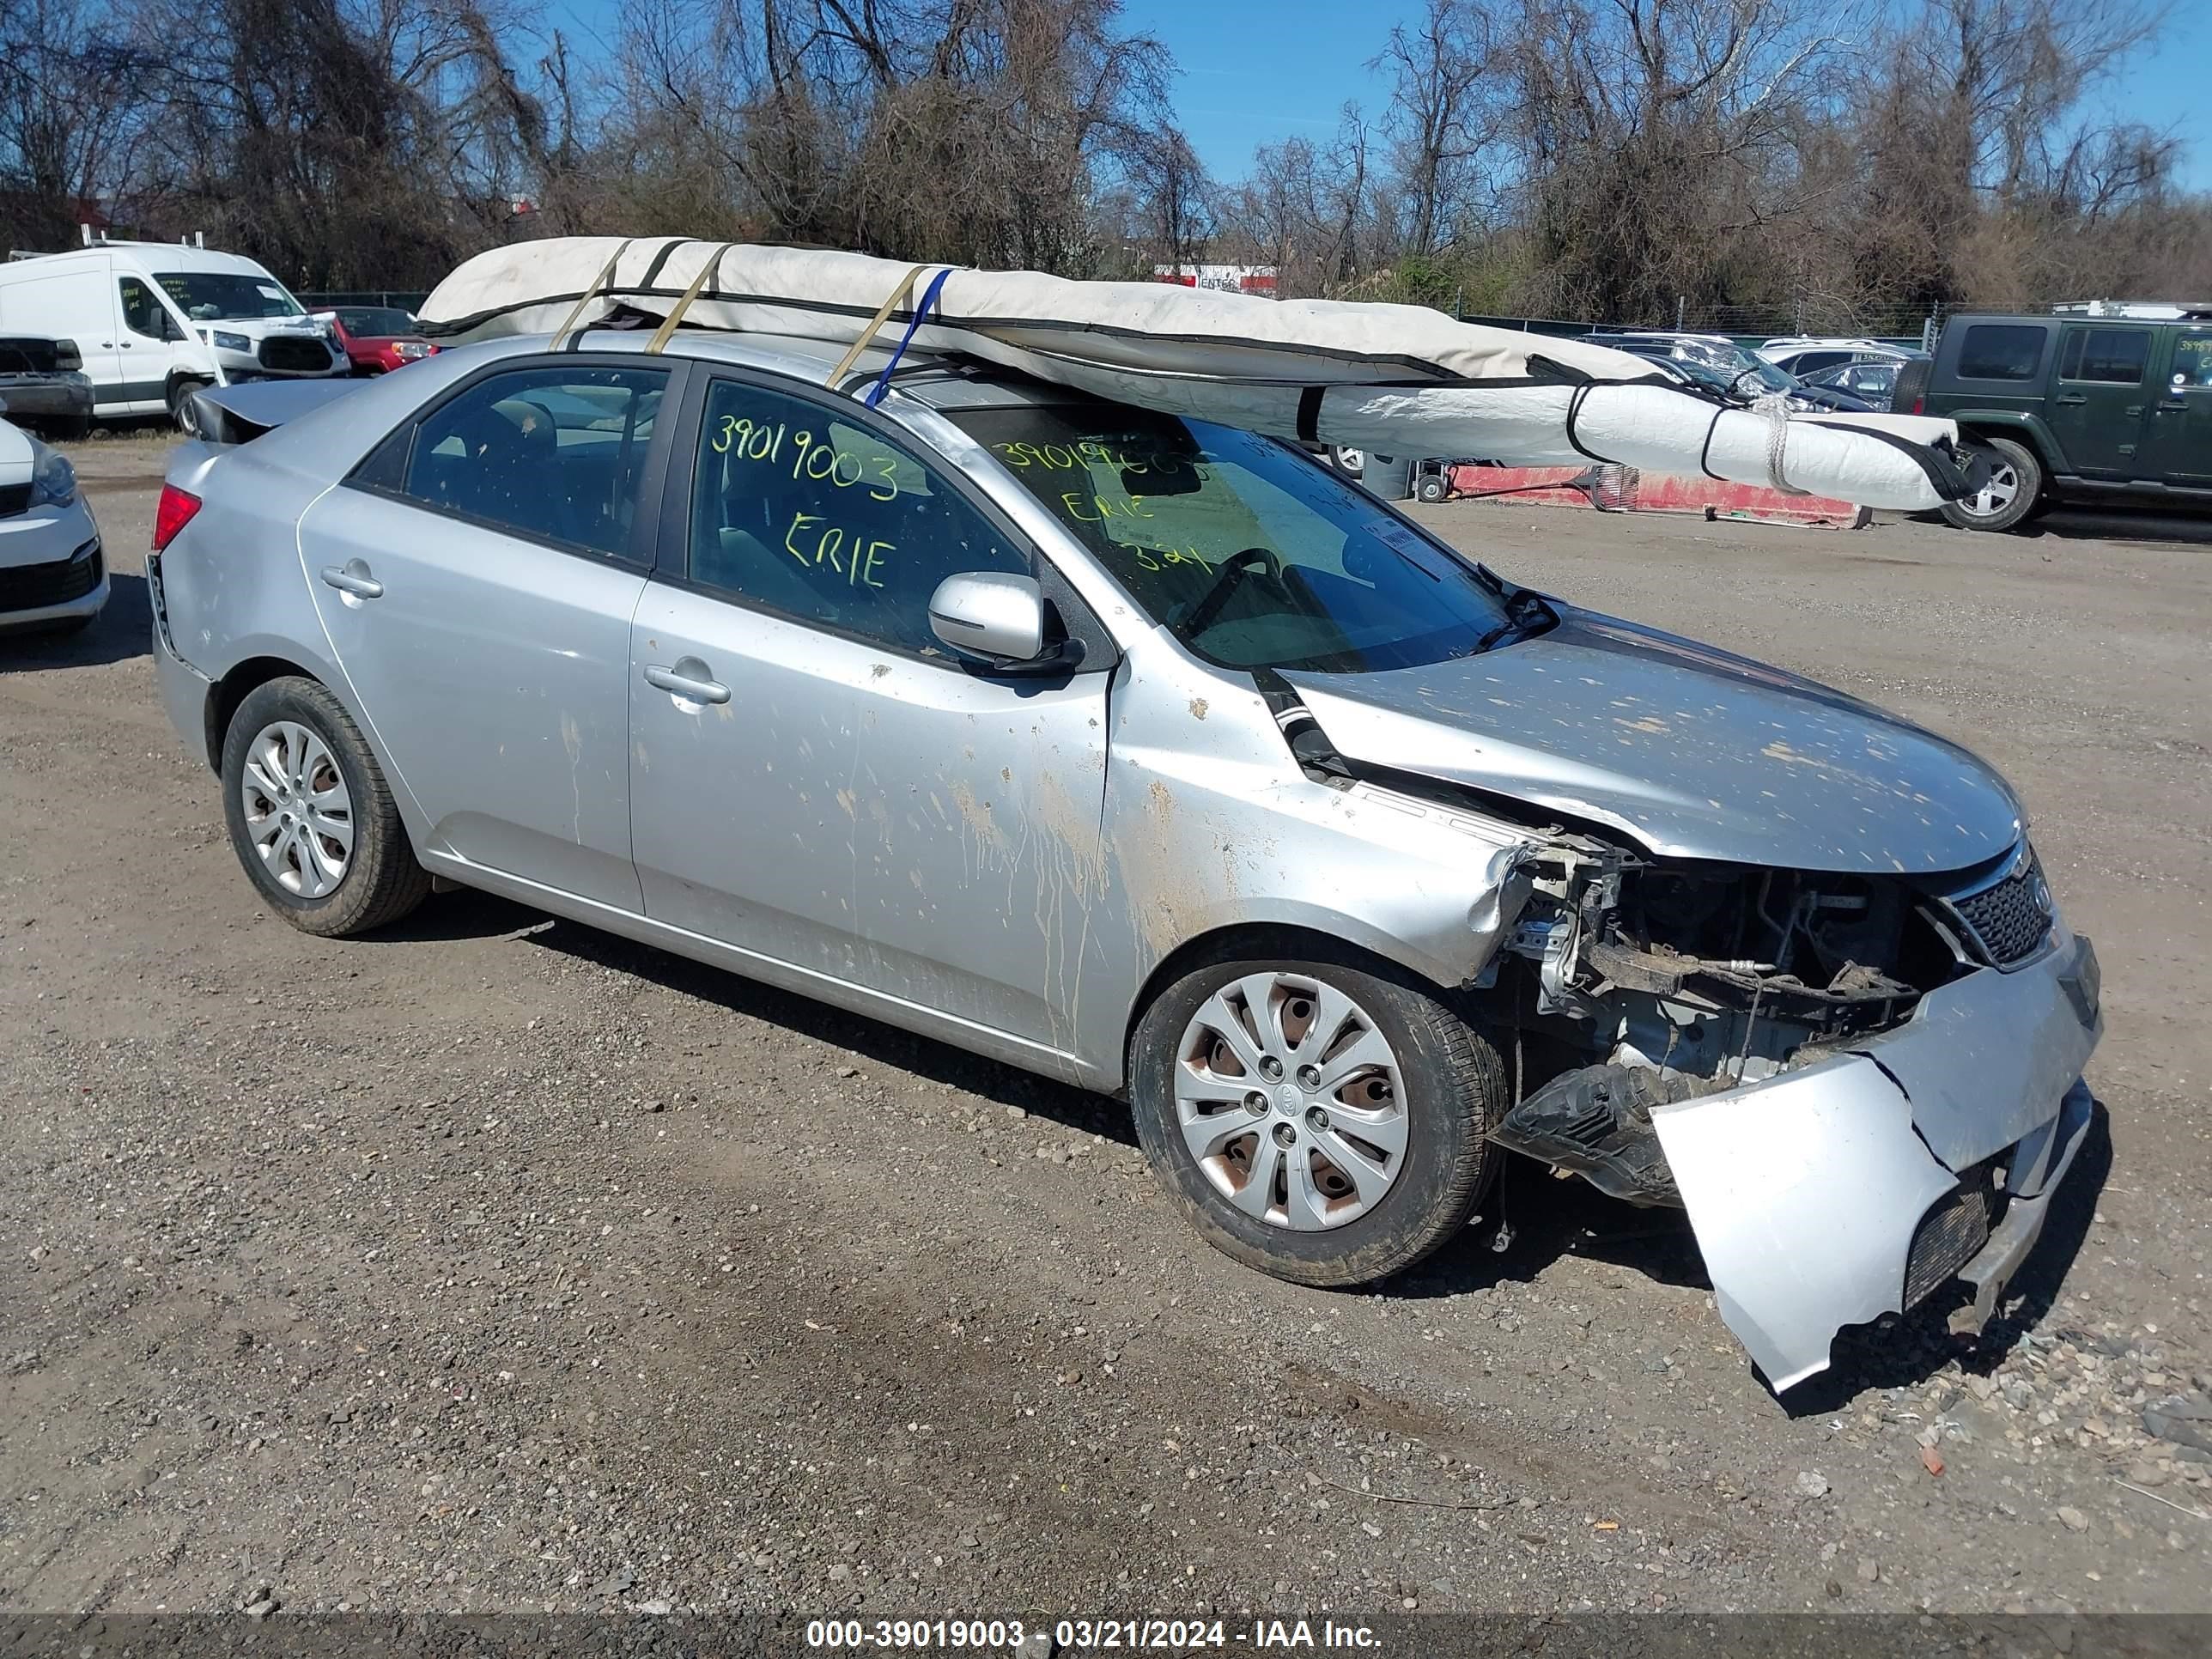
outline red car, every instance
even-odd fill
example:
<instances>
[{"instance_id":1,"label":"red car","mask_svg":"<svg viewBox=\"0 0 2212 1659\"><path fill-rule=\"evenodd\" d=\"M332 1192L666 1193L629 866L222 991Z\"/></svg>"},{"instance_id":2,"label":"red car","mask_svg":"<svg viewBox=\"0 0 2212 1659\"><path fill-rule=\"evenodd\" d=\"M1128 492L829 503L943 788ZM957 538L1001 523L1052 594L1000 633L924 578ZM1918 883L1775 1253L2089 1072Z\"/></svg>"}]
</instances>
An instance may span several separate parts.
<instances>
[{"instance_id":1,"label":"red car","mask_svg":"<svg viewBox=\"0 0 2212 1659\"><path fill-rule=\"evenodd\" d=\"M356 374L382 374L438 352L440 348L419 335L414 318L401 309L387 307L341 307L329 313L338 340L347 352Z\"/></svg>"}]
</instances>

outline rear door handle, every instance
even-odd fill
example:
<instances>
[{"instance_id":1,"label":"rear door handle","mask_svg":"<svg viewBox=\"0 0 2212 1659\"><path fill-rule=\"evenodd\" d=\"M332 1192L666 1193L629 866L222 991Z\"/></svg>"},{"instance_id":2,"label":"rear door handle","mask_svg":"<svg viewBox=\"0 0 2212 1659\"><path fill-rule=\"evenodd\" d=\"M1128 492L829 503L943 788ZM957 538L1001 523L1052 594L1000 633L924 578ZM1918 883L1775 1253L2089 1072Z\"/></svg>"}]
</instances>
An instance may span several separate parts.
<instances>
[{"instance_id":1,"label":"rear door handle","mask_svg":"<svg viewBox=\"0 0 2212 1659\"><path fill-rule=\"evenodd\" d=\"M674 668L658 665L646 665L642 676L648 684L675 696L702 703L722 704L729 702L732 695L727 686L706 677L708 671L694 659L684 659Z\"/></svg>"},{"instance_id":2,"label":"rear door handle","mask_svg":"<svg viewBox=\"0 0 2212 1659\"><path fill-rule=\"evenodd\" d=\"M2061 405L2075 405L2084 404L2087 401L2086 394L2062 394L2053 398L2054 404Z\"/></svg>"},{"instance_id":3,"label":"rear door handle","mask_svg":"<svg viewBox=\"0 0 2212 1659\"><path fill-rule=\"evenodd\" d=\"M325 567L320 573L324 582L343 592L362 599L374 599L382 597L384 586L368 574L367 567L359 561L351 561L346 567L333 566Z\"/></svg>"},{"instance_id":4,"label":"rear door handle","mask_svg":"<svg viewBox=\"0 0 2212 1659\"><path fill-rule=\"evenodd\" d=\"M2184 400L2161 400L2155 406L2156 410L2161 412L2181 412L2186 410L2187 405Z\"/></svg>"}]
</instances>

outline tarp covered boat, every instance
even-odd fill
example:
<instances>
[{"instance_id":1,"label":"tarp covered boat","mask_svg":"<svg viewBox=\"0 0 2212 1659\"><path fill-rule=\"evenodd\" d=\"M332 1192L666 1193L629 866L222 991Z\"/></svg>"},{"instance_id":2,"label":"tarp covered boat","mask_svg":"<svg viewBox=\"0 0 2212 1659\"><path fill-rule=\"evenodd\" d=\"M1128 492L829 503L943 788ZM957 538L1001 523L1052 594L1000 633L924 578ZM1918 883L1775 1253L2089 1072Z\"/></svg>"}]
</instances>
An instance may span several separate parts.
<instances>
[{"instance_id":1,"label":"tarp covered boat","mask_svg":"<svg viewBox=\"0 0 2212 1659\"><path fill-rule=\"evenodd\" d=\"M1757 484L1895 510L1931 510L1969 488L1950 422L1894 416L1788 416L1776 401L1736 403L1658 380L1643 359L1590 343L1454 321L1427 307L1314 300L1281 301L1156 283L1079 282L1034 273L911 266L858 254L671 238L564 238L515 244L471 258L440 283L420 312L425 332L447 342L677 319L682 326L793 335L850 344L886 330L927 350L960 353L1117 401L1268 434L1389 454L1473 458L1512 466L1608 462L1647 471Z\"/></svg>"}]
</instances>

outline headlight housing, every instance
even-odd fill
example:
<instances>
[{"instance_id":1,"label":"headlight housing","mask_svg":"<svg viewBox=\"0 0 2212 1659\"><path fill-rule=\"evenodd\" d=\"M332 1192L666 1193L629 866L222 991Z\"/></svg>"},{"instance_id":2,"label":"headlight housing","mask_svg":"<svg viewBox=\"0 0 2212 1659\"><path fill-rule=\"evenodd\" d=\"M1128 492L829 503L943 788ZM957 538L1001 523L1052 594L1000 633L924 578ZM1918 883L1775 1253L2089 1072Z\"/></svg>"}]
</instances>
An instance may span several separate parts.
<instances>
[{"instance_id":1,"label":"headlight housing","mask_svg":"<svg viewBox=\"0 0 2212 1659\"><path fill-rule=\"evenodd\" d=\"M253 344L247 336L237 333L218 331L207 331L205 337L210 344L217 349L250 354Z\"/></svg>"},{"instance_id":2,"label":"headlight housing","mask_svg":"<svg viewBox=\"0 0 2212 1659\"><path fill-rule=\"evenodd\" d=\"M73 465L66 456L44 444L34 442L34 447L30 506L66 507L75 500L77 484Z\"/></svg>"},{"instance_id":3,"label":"headlight housing","mask_svg":"<svg viewBox=\"0 0 2212 1659\"><path fill-rule=\"evenodd\" d=\"M437 349L428 342L411 340L400 340L393 344L393 356L402 362L419 360L433 354Z\"/></svg>"}]
</instances>

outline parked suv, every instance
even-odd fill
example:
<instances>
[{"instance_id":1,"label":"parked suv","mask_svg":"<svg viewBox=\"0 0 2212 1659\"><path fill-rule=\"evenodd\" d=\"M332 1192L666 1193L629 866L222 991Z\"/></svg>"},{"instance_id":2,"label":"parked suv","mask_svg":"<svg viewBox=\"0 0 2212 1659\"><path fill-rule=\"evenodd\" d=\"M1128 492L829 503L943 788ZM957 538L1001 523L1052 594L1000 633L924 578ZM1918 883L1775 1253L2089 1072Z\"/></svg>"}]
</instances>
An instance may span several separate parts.
<instances>
[{"instance_id":1,"label":"parked suv","mask_svg":"<svg viewBox=\"0 0 2212 1659\"><path fill-rule=\"evenodd\" d=\"M1958 315L1948 319L1930 363L1908 365L1901 373L1894 405L1899 411L1950 418L1989 459L1990 479L1980 493L1944 507L1945 517L1963 528L2012 529L2045 501L2085 501L2212 511L2212 307L2180 308L2178 317Z\"/></svg>"}]
</instances>

